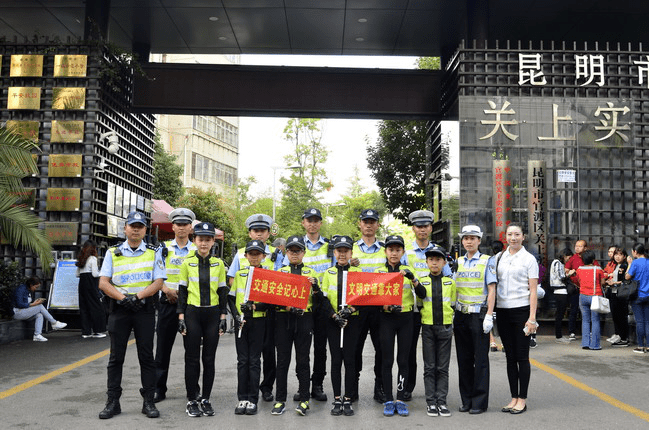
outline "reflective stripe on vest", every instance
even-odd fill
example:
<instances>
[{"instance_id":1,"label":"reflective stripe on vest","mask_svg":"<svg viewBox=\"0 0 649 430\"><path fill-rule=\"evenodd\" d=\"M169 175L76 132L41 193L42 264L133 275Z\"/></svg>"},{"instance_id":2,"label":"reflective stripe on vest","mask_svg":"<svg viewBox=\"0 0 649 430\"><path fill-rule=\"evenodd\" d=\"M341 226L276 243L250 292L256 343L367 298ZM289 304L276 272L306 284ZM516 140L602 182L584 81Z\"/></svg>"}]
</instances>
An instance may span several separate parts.
<instances>
[{"instance_id":1,"label":"reflective stripe on vest","mask_svg":"<svg viewBox=\"0 0 649 430\"><path fill-rule=\"evenodd\" d=\"M386 261L386 257L385 250L381 247L378 252L372 253L366 253L361 250L357 242L355 242L353 246L353 258L358 258L360 262L359 266L363 272L367 272L371 273L373 272L382 265L384 265Z\"/></svg>"},{"instance_id":2,"label":"reflective stripe on vest","mask_svg":"<svg viewBox=\"0 0 649 430\"><path fill-rule=\"evenodd\" d=\"M240 307L244 300L247 281L250 268L248 267L238 271L235 276L233 282L232 289L235 294L235 302L236 310L239 315L243 315L242 314ZM256 309L253 313L253 318L258 318L266 316L266 311L256 311Z\"/></svg>"},{"instance_id":3,"label":"reflective stripe on vest","mask_svg":"<svg viewBox=\"0 0 649 430\"><path fill-rule=\"evenodd\" d=\"M201 307L201 300L199 280L199 261L195 254L185 259L183 263L187 271L187 279L182 279L179 281L181 285L187 285L187 305L191 305ZM216 257L210 257L210 290L209 305L202 306L215 306L219 305L219 297L217 293L218 288L226 286L225 277L225 267L222 261Z\"/></svg>"},{"instance_id":4,"label":"reflective stripe on vest","mask_svg":"<svg viewBox=\"0 0 649 430\"><path fill-rule=\"evenodd\" d=\"M404 277L403 280L404 284L402 290L402 312L409 312L413 310L413 306L415 301L415 294L411 282L408 278ZM388 273L387 267L383 266L375 270L375 273ZM414 268L404 265L400 265L399 270L409 269L410 271L414 273Z\"/></svg>"},{"instance_id":5,"label":"reflective stripe on vest","mask_svg":"<svg viewBox=\"0 0 649 430\"><path fill-rule=\"evenodd\" d=\"M475 266L469 269L464 268L463 263L466 258L458 258L458 271L455 279L457 290L457 302L465 304L477 304L484 303L487 297L484 292L485 288L485 275L488 261L490 256L482 254Z\"/></svg>"},{"instance_id":6,"label":"reflective stripe on vest","mask_svg":"<svg viewBox=\"0 0 649 430\"><path fill-rule=\"evenodd\" d=\"M269 246L269 254L267 254L261 264L261 267L268 270L274 270L274 262L270 260L272 255L276 248L272 246ZM246 268L250 267L250 262L244 257L245 251L245 247L238 250L240 270Z\"/></svg>"},{"instance_id":7,"label":"reflective stripe on vest","mask_svg":"<svg viewBox=\"0 0 649 430\"><path fill-rule=\"evenodd\" d=\"M328 244L326 241L321 247L314 251L306 249L302 262L304 265L313 268L318 274L318 278L321 283L322 281L322 277L325 271L332 266L332 259L327 256L328 252Z\"/></svg>"},{"instance_id":8,"label":"reflective stripe on vest","mask_svg":"<svg viewBox=\"0 0 649 430\"><path fill-rule=\"evenodd\" d=\"M335 312L339 312L338 303L338 270L336 267L332 267L325 272L323 276L322 287L323 293L330 303ZM347 272L361 272L361 268L350 266ZM353 315L358 315L358 310L352 314Z\"/></svg>"},{"instance_id":9,"label":"reflective stripe on vest","mask_svg":"<svg viewBox=\"0 0 649 430\"><path fill-rule=\"evenodd\" d=\"M408 265L414 269L414 272L418 278L427 277L430 271L427 265L425 254L423 259L418 257L417 252L413 249L407 249L406 253L408 261Z\"/></svg>"},{"instance_id":10,"label":"reflective stripe on vest","mask_svg":"<svg viewBox=\"0 0 649 430\"><path fill-rule=\"evenodd\" d=\"M301 276L318 278L318 274L315 270L307 266L303 266L301 270L302 273ZM309 288L309 295L307 309L304 311L309 313L312 309L312 294ZM285 273L291 273L291 266L285 266L281 268L280 267L279 271Z\"/></svg>"},{"instance_id":11,"label":"reflective stripe on vest","mask_svg":"<svg viewBox=\"0 0 649 430\"><path fill-rule=\"evenodd\" d=\"M453 285L453 280L447 277L443 277L441 281L442 285L442 300L443 320L442 324L447 325L453 323L454 307L455 303L452 301ZM421 310L421 320L422 324L432 325L436 322L433 319L432 296L432 279L428 276L420 279L420 283L426 290L426 296L423 300L423 307Z\"/></svg>"},{"instance_id":12,"label":"reflective stripe on vest","mask_svg":"<svg viewBox=\"0 0 649 430\"><path fill-rule=\"evenodd\" d=\"M188 243L188 253L184 256L178 256L175 252L175 248L172 244L173 240L164 242L168 252L167 257L165 262L167 277L164 284L169 288L177 290L178 288L180 269L185 258L192 256L194 251L198 248L191 242Z\"/></svg>"},{"instance_id":13,"label":"reflective stripe on vest","mask_svg":"<svg viewBox=\"0 0 649 430\"><path fill-rule=\"evenodd\" d=\"M112 257L113 273L111 280L115 286L130 294L136 294L144 289L153 282L153 270L155 262L155 251L148 248L141 255L128 257L122 255L118 256L114 255L116 248L114 248Z\"/></svg>"}]
</instances>

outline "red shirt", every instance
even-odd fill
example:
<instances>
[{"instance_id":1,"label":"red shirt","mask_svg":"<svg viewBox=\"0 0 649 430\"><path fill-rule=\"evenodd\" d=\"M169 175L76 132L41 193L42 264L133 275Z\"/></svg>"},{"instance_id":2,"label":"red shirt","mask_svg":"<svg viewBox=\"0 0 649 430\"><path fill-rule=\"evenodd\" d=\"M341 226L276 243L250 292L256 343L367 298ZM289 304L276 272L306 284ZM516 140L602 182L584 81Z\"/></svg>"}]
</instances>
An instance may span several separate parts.
<instances>
[{"instance_id":1,"label":"red shirt","mask_svg":"<svg viewBox=\"0 0 649 430\"><path fill-rule=\"evenodd\" d=\"M601 284L602 286L602 281L605 277L604 271L598 266L582 266L577 269L576 275L579 281L580 290L580 294L591 296L602 296L603 294Z\"/></svg>"},{"instance_id":2,"label":"red shirt","mask_svg":"<svg viewBox=\"0 0 649 430\"><path fill-rule=\"evenodd\" d=\"M580 267L584 265L581 255L577 254L573 254L569 259L565 266L566 273L571 270L576 270ZM576 273L569 278L579 287L580 286L578 277ZM596 259L593 263L596 266L600 266Z\"/></svg>"}]
</instances>

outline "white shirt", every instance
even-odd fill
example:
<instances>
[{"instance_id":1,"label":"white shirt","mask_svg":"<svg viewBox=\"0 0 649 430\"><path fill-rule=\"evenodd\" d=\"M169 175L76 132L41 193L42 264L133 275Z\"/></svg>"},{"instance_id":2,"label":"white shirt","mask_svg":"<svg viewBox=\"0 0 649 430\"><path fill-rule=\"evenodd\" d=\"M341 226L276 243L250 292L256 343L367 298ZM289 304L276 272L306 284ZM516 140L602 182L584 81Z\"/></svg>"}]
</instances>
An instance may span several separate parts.
<instances>
[{"instance_id":1,"label":"white shirt","mask_svg":"<svg viewBox=\"0 0 649 430\"><path fill-rule=\"evenodd\" d=\"M550 285L554 290L554 294L558 294L567 295L567 291L564 284L561 279L566 276L564 264L559 261L559 260L555 259L552 263L550 269Z\"/></svg>"},{"instance_id":2,"label":"white shirt","mask_svg":"<svg viewBox=\"0 0 649 430\"><path fill-rule=\"evenodd\" d=\"M91 273L93 277L99 277L99 270L97 261L97 257L93 256L89 256L83 268L77 268L77 277L82 273Z\"/></svg>"},{"instance_id":3,"label":"white shirt","mask_svg":"<svg viewBox=\"0 0 649 430\"><path fill-rule=\"evenodd\" d=\"M539 267L535 257L531 254L523 247L513 255L509 253L509 246L501 255L500 260L497 264L498 272L497 301L497 308L507 308L505 309L529 306L530 302L529 279L539 279Z\"/></svg>"}]
</instances>

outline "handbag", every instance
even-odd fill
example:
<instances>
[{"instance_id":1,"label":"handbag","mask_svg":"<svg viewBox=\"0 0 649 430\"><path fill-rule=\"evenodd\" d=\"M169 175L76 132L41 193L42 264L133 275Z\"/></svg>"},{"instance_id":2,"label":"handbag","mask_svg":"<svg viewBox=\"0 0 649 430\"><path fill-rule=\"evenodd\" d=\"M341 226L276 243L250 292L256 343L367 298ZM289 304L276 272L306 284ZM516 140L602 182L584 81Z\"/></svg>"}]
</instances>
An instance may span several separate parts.
<instances>
[{"instance_id":1,"label":"handbag","mask_svg":"<svg viewBox=\"0 0 649 430\"><path fill-rule=\"evenodd\" d=\"M618 286L617 291L617 295L618 299L625 300L635 300L637 297L637 281L631 279L625 280Z\"/></svg>"},{"instance_id":2,"label":"handbag","mask_svg":"<svg viewBox=\"0 0 649 430\"><path fill-rule=\"evenodd\" d=\"M610 302L606 297L602 296L593 295L590 308L591 310L601 314L606 314L610 312ZM597 286L596 277L596 270L597 269L593 270L594 282L594 293ZM604 294L603 288L601 293Z\"/></svg>"},{"instance_id":3,"label":"handbag","mask_svg":"<svg viewBox=\"0 0 649 430\"><path fill-rule=\"evenodd\" d=\"M575 283L571 281L570 277L566 276L567 277L561 278L561 282L564 283L568 295L577 295L579 292L578 288Z\"/></svg>"}]
</instances>

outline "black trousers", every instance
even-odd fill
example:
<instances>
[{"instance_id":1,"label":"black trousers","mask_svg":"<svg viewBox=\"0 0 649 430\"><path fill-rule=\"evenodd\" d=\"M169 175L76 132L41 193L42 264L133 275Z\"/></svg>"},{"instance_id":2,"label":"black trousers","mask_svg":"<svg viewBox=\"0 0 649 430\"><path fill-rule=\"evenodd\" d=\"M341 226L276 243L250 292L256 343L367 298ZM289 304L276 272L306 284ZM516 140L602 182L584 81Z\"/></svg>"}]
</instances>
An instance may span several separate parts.
<instances>
[{"instance_id":1,"label":"black trousers","mask_svg":"<svg viewBox=\"0 0 649 430\"><path fill-rule=\"evenodd\" d=\"M100 300L100 293L98 287L98 278L93 277L91 273L80 273L79 284L78 290L81 331L82 335L90 335L94 333L102 333L106 331L106 321L105 312Z\"/></svg>"},{"instance_id":2,"label":"black trousers","mask_svg":"<svg viewBox=\"0 0 649 430\"><path fill-rule=\"evenodd\" d=\"M188 305L185 312L185 320L187 328L187 333L183 338L185 350L185 382L188 401L195 400L201 398L210 399L215 373L215 355L219 340L219 330L220 310L217 306L205 307L199 307ZM200 366L202 361L203 368L203 390L202 395L199 384ZM201 341L202 343L202 356L201 353Z\"/></svg>"},{"instance_id":3,"label":"black trousers","mask_svg":"<svg viewBox=\"0 0 649 430\"><path fill-rule=\"evenodd\" d=\"M394 354L395 336L397 341L397 366L398 364L397 400L404 400L403 395L405 386L405 382L408 378L408 363L412 338L413 322L413 312L394 313L380 312L380 333L382 360L382 379L383 387L386 397L386 401L394 401L392 386L392 369L394 362Z\"/></svg>"},{"instance_id":4,"label":"black trousers","mask_svg":"<svg viewBox=\"0 0 649 430\"><path fill-rule=\"evenodd\" d=\"M270 308L267 312L262 351L263 363L263 378L260 384L260 391L263 393L272 393L276 378L276 353L274 329L275 325L275 310Z\"/></svg>"},{"instance_id":5,"label":"black trousers","mask_svg":"<svg viewBox=\"0 0 649 430\"><path fill-rule=\"evenodd\" d=\"M628 340L629 333L628 312L629 300L619 299L617 293L611 295L610 299L611 305L611 311L615 329L615 334L618 334L622 340Z\"/></svg>"},{"instance_id":6,"label":"black trousers","mask_svg":"<svg viewBox=\"0 0 649 430\"><path fill-rule=\"evenodd\" d=\"M239 401L248 401L257 405L259 397L259 390L261 370L261 357L266 326L266 317L259 317L257 318L247 318L239 338L237 330L235 336L235 343L237 355L237 368L238 382L237 395Z\"/></svg>"},{"instance_id":7,"label":"black trousers","mask_svg":"<svg viewBox=\"0 0 649 430\"><path fill-rule=\"evenodd\" d=\"M488 409L490 372L489 359L489 334L484 333L482 327L484 317L481 313L464 314L457 311L454 316L454 329L457 361L458 361L459 388L462 404L473 409ZM498 322L501 317L499 309L497 318ZM498 325L501 338L503 338L503 334Z\"/></svg>"},{"instance_id":8,"label":"black trousers","mask_svg":"<svg viewBox=\"0 0 649 430\"><path fill-rule=\"evenodd\" d=\"M562 322L568 303L568 294L554 294L557 309L555 317L555 337L558 339L562 337Z\"/></svg>"},{"instance_id":9,"label":"black trousers","mask_svg":"<svg viewBox=\"0 0 649 430\"><path fill-rule=\"evenodd\" d=\"M512 398L527 398L531 369L529 359L529 337L525 335L523 331L525 324L529 317L530 306L506 309L502 308L497 308L497 323L503 345L505 349L507 368L507 373Z\"/></svg>"},{"instance_id":10,"label":"black trousers","mask_svg":"<svg viewBox=\"0 0 649 430\"><path fill-rule=\"evenodd\" d=\"M447 400L449 381L449 369L453 331L452 324L447 325L424 325L422 329L422 346L424 365L424 379L425 393L427 405L446 404Z\"/></svg>"},{"instance_id":11,"label":"black trousers","mask_svg":"<svg viewBox=\"0 0 649 430\"><path fill-rule=\"evenodd\" d=\"M156 351L155 355L156 375L156 390L161 394L165 394L167 390L168 371L169 369L171 352L178 332L178 317L176 304L160 303L159 305L156 332Z\"/></svg>"},{"instance_id":12,"label":"black trousers","mask_svg":"<svg viewBox=\"0 0 649 430\"><path fill-rule=\"evenodd\" d=\"M342 365L345 369L345 388L344 397L351 398L355 394L356 386L356 371L355 366L356 360L355 356L357 345L360 323L359 316L352 316L348 319L348 323L343 332L343 347L340 346L341 329L332 321L328 321L324 327L326 328L331 358L331 379L334 397L341 397Z\"/></svg>"},{"instance_id":13,"label":"black trousers","mask_svg":"<svg viewBox=\"0 0 649 430\"><path fill-rule=\"evenodd\" d=\"M155 366L153 352L153 343L155 324L155 310L151 299L147 299L146 305L137 312L130 311L114 303L112 311L108 319L108 331L110 335L110 355L107 368L107 394L109 398L119 399L122 392L121 386L123 367L128 341L132 331L134 331L141 375L142 392L145 397L153 396L155 388Z\"/></svg>"},{"instance_id":14,"label":"black trousers","mask_svg":"<svg viewBox=\"0 0 649 430\"><path fill-rule=\"evenodd\" d=\"M413 333L409 355L408 366L408 378L405 385L405 391L411 393L413 392L416 385L417 369L417 348L418 342L422 328L421 319L421 312L413 312Z\"/></svg>"},{"instance_id":15,"label":"black trousers","mask_svg":"<svg viewBox=\"0 0 649 430\"><path fill-rule=\"evenodd\" d=\"M362 359L363 351L366 339L369 332L375 352L374 358L375 390L383 387L382 380L382 360L380 334L380 320L379 316L382 308L374 306L359 307L359 334L356 352L356 389L354 393L356 396L358 393L358 383L363 366Z\"/></svg>"},{"instance_id":16,"label":"black trousers","mask_svg":"<svg viewBox=\"0 0 649 430\"><path fill-rule=\"evenodd\" d=\"M313 340L313 369L311 377L312 386L322 386L326 375L327 347L327 332L328 316L319 308L314 311Z\"/></svg>"},{"instance_id":17,"label":"black trousers","mask_svg":"<svg viewBox=\"0 0 649 430\"><path fill-rule=\"evenodd\" d=\"M577 317L580 313L579 304L579 294L568 295L568 302L570 306L569 315L569 325L568 329L569 333L577 333L578 326L577 325Z\"/></svg>"},{"instance_id":18,"label":"black trousers","mask_svg":"<svg viewBox=\"0 0 649 430\"><path fill-rule=\"evenodd\" d=\"M295 349L296 370L298 381L300 401L308 401L310 397L309 386L310 361L309 356L312 341L313 315L309 311L302 316L298 316L286 312L275 312L275 338L277 353L276 386L276 401L285 403L287 396L287 379L293 345Z\"/></svg>"}]
</instances>

